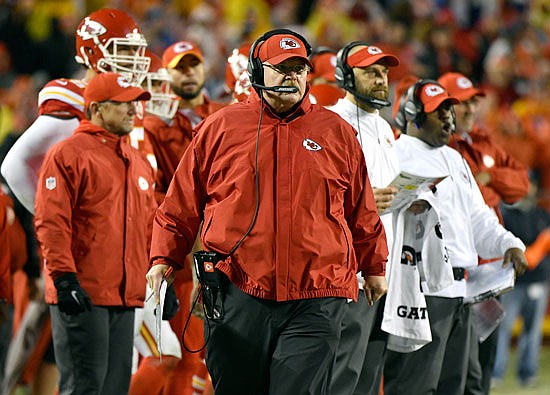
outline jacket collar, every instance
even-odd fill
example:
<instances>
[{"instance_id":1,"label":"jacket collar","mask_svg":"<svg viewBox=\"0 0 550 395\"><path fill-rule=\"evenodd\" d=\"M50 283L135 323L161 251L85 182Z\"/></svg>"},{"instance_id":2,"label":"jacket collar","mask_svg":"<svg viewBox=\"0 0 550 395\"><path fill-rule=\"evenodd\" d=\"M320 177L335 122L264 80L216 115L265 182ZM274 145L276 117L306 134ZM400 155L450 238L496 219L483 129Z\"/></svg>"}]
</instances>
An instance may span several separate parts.
<instances>
[{"instance_id":1,"label":"jacket collar","mask_svg":"<svg viewBox=\"0 0 550 395\"><path fill-rule=\"evenodd\" d=\"M264 111L269 114L272 118L278 119L282 121L290 122L293 120L302 116L311 110L312 104L309 99L309 92L310 88L309 84L308 84L303 98L290 113L285 114L284 118L274 112L267 102L263 101ZM256 90L252 90L248 100L249 103L253 103L260 104L262 101Z\"/></svg>"}]
</instances>

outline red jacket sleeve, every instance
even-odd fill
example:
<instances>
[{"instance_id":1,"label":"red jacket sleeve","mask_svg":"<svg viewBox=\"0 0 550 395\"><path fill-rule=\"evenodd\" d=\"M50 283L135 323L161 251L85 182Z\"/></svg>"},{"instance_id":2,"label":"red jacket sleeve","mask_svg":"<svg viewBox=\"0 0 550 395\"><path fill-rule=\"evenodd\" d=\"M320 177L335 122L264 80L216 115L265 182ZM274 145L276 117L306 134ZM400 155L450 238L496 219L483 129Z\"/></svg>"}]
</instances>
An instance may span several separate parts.
<instances>
[{"instance_id":1,"label":"red jacket sleeve","mask_svg":"<svg viewBox=\"0 0 550 395\"><path fill-rule=\"evenodd\" d=\"M11 256L9 245L8 228L8 224L6 206L4 200L0 200L0 273L0 301L11 302L11 275L10 270L11 264L10 260Z\"/></svg>"},{"instance_id":2,"label":"red jacket sleeve","mask_svg":"<svg viewBox=\"0 0 550 395\"><path fill-rule=\"evenodd\" d=\"M156 212L153 224L152 238L150 255L152 264L165 263L180 269L185 266L186 256L191 252L202 218L202 211L203 203L198 173L198 167L193 144L186 151L176 170L172 181L163 202ZM185 223L178 219L185 218Z\"/></svg>"},{"instance_id":3,"label":"red jacket sleeve","mask_svg":"<svg viewBox=\"0 0 550 395\"><path fill-rule=\"evenodd\" d=\"M35 215L36 230L45 262L45 268L54 279L63 273L70 272L77 272L71 249L72 241L72 211L75 201L75 196L78 190L78 181L73 168L65 160L56 145L48 154L42 165L37 188Z\"/></svg>"},{"instance_id":4,"label":"red jacket sleeve","mask_svg":"<svg viewBox=\"0 0 550 395\"><path fill-rule=\"evenodd\" d=\"M491 177L491 181L489 185L499 194L503 201L510 204L518 201L527 195L529 187L529 180L527 168L509 155L499 147L495 149L496 156L495 161L495 165L487 170Z\"/></svg>"},{"instance_id":5,"label":"red jacket sleeve","mask_svg":"<svg viewBox=\"0 0 550 395\"><path fill-rule=\"evenodd\" d=\"M354 167L354 174L352 178L352 183L346 195L345 202L345 214L348 224L353 236L353 243L358 265L358 271L362 272L364 276L371 275L376 275L383 276L385 273L385 269L388 257L388 251L385 231L381 220L378 214L371 185L368 176L365 160L358 144L357 145L360 155L354 157L358 158Z\"/></svg>"}]
</instances>

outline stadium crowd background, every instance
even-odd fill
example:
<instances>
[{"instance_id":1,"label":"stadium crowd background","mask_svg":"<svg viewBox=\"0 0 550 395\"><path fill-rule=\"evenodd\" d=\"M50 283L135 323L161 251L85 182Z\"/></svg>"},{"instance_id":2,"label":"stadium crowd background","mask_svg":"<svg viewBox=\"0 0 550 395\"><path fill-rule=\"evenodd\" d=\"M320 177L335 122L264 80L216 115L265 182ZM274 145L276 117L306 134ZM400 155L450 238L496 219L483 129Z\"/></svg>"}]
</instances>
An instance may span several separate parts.
<instances>
[{"instance_id":1,"label":"stadium crowd background","mask_svg":"<svg viewBox=\"0 0 550 395\"><path fill-rule=\"evenodd\" d=\"M361 40L377 45L399 57L401 64L390 71L390 82L394 85L407 74L434 79L447 71L459 71L484 88L488 96L481 102L478 121L511 154L529 167L540 182L539 203L550 211L550 74L550 0L377 0L176 0L172 1L152 0L85 1L81 0L3 0L0 6L0 144L8 138L14 139L28 127L37 116L37 92L51 78L71 76L80 78L83 72L74 60L74 33L77 25L85 15L102 7L120 8L128 12L137 20L153 52L159 54L173 42L184 39L197 42L203 51L208 78L205 87L211 97L217 99L224 95L225 62L232 49L274 27L289 27L304 34L315 47L326 46L337 50L350 41ZM6 152L0 152L1 161Z\"/></svg>"}]
</instances>

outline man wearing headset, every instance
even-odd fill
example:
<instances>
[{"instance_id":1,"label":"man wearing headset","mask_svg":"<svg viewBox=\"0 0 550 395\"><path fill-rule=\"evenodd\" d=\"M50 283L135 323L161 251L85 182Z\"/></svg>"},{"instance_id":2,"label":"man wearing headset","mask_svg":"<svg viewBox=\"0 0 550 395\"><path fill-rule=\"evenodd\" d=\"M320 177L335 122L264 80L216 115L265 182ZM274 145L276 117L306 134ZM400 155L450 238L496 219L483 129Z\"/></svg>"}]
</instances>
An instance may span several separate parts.
<instances>
[{"instance_id":1,"label":"man wearing headset","mask_svg":"<svg viewBox=\"0 0 550 395\"><path fill-rule=\"evenodd\" d=\"M503 257L503 266L513 265L518 274L523 273L528 265L522 251L526 248L521 241L502 227L492 211L485 203L469 167L458 152L447 146L451 135L454 131L454 117L452 105L459 103L438 82L430 80L420 80L409 88L399 111L407 122L406 134L402 134L396 142L396 149L400 168L421 176L446 177L428 192L436 207L423 200L416 201L417 215L427 210L437 210L440 224L440 233L448 254L454 278L450 286L436 292L420 289L425 297L432 341L413 352L387 351L384 372L384 394L391 395L407 393L416 394L427 394L464 395L471 331L471 314L469 306L463 303L466 290L467 271L477 265L479 256L483 258ZM429 261L423 264L440 265L444 262ZM417 232L423 228L422 224L417 224ZM417 283L409 285L420 287Z\"/></svg>"},{"instance_id":2,"label":"man wearing headset","mask_svg":"<svg viewBox=\"0 0 550 395\"><path fill-rule=\"evenodd\" d=\"M335 74L338 85L346 91L346 96L329 109L337 113L357 130L357 136L364 154L379 214L389 206L396 192L395 187L387 187L399 172L398 160L395 151L395 139L390 125L379 115L379 109L390 104L388 97L388 68L398 66L399 60L393 55L385 53L379 48L357 40L343 47L337 55ZM336 368L333 376L332 393L346 395L358 393L363 394L378 394L383 365L383 357L385 350L385 333L380 329L381 313L385 297L373 306L368 304L360 286L358 303L350 305L347 313L344 318L341 338L337 355ZM388 245L390 252L392 241L392 212L380 216L385 228ZM360 272L357 277L361 286L363 279Z\"/></svg>"},{"instance_id":3,"label":"man wearing headset","mask_svg":"<svg viewBox=\"0 0 550 395\"><path fill-rule=\"evenodd\" d=\"M216 394L328 394L342 319L348 307L347 298L356 300L358 294L356 272L361 270L365 278L365 294L372 304L386 292L385 267L388 252L382 223L378 215L362 152L352 127L334 113L310 102L308 96L307 74L311 66L308 56L309 45L303 37L292 31L281 29L266 33L252 45L249 58L249 71L254 89L248 101L223 108L206 119L197 129L197 134L179 164L164 201L156 214L151 250L152 267L146 277L157 298L162 277L170 266L181 270L202 222L201 243L207 251L196 255L195 262L201 274L206 317L207 362Z\"/></svg>"}]
</instances>

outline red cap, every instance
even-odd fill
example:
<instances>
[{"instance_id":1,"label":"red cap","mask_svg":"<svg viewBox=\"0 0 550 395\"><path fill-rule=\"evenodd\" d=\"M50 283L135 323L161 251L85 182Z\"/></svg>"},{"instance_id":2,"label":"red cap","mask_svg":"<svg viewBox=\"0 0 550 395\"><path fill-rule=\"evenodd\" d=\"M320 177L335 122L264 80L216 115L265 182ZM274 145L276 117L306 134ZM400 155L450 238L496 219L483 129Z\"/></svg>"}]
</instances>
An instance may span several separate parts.
<instances>
[{"instance_id":1,"label":"red cap","mask_svg":"<svg viewBox=\"0 0 550 395\"><path fill-rule=\"evenodd\" d=\"M98 74L89 81L84 91L85 104L87 108L91 102L102 102L107 101L124 102L128 102L140 100L149 100L151 96L150 93L142 89L131 85L129 80L124 76L117 73L108 72Z\"/></svg>"},{"instance_id":2,"label":"red cap","mask_svg":"<svg viewBox=\"0 0 550 395\"><path fill-rule=\"evenodd\" d=\"M464 101L468 100L474 96L485 96L484 91L475 87L470 79L460 73L453 72L449 72L442 75L437 81L449 92L449 94L455 97L460 101Z\"/></svg>"},{"instance_id":3,"label":"red cap","mask_svg":"<svg viewBox=\"0 0 550 395\"><path fill-rule=\"evenodd\" d=\"M173 44L167 48L164 52L162 57L162 61L163 67L168 68L175 68L182 58L187 55L192 55L198 58L203 63L203 56L200 50L197 45L191 42L185 41L180 41Z\"/></svg>"},{"instance_id":4,"label":"red cap","mask_svg":"<svg viewBox=\"0 0 550 395\"><path fill-rule=\"evenodd\" d=\"M313 71L310 75L310 79L323 78L330 82L335 82L336 80L334 73L336 64L336 54L329 52L325 52L318 55L312 57L311 61L313 65Z\"/></svg>"},{"instance_id":5,"label":"red cap","mask_svg":"<svg viewBox=\"0 0 550 395\"><path fill-rule=\"evenodd\" d=\"M261 62L268 62L273 65L277 65L290 58L302 58L312 69L313 67L307 55L306 45L296 36L288 34L277 34L270 37L264 42L260 46L258 55Z\"/></svg>"},{"instance_id":6,"label":"red cap","mask_svg":"<svg viewBox=\"0 0 550 395\"><path fill-rule=\"evenodd\" d=\"M378 47L374 46L367 46L348 56L347 59L347 64L351 67L364 67L369 66L382 60L384 60L385 64L390 67L394 67L399 65L399 59L395 56L391 54L385 53Z\"/></svg>"},{"instance_id":7,"label":"red cap","mask_svg":"<svg viewBox=\"0 0 550 395\"><path fill-rule=\"evenodd\" d=\"M424 113L430 113L436 110L443 102L448 101L452 104L460 104L459 100L449 94L443 87L438 84L434 83L428 83L421 86L421 91L417 94L424 107Z\"/></svg>"}]
</instances>

